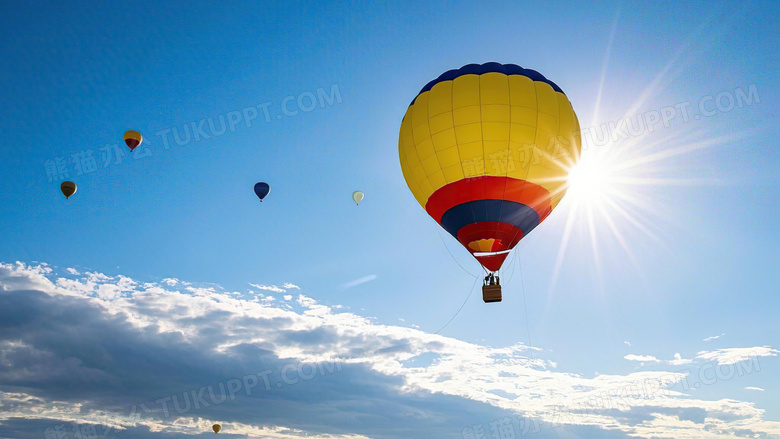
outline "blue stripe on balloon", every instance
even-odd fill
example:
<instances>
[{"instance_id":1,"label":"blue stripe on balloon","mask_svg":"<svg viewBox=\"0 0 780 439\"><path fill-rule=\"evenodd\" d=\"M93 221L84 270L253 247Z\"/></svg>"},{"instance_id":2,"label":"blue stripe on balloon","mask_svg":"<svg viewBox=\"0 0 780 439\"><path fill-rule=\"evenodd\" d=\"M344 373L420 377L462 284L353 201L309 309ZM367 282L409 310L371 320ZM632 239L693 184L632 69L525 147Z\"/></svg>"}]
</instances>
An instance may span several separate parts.
<instances>
[{"instance_id":1,"label":"blue stripe on balloon","mask_svg":"<svg viewBox=\"0 0 780 439\"><path fill-rule=\"evenodd\" d=\"M538 72L530 69L526 69L514 64L502 64L494 62L483 64L469 64L464 66L459 69L450 70L442 74L437 78L426 84L410 104L413 105L419 95L427 91L431 90L433 86L439 83L452 80L463 75L474 74L478 75L495 72L502 73L508 76L513 75L520 75L525 76L535 81L543 82L548 84L556 91L565 94L561 88Z\"/></svg>"},{"instance_id":2,"label":"blue stripe on balloon","mask_svg":"<svg viewBox=\"0 0 780 439\"><path fill-rule=\"evenodd\" d=\"M510 224L518 228L523 232L523 236L527 236L539 223L539 215L534 209L524 204L511 201L492 200L476 200L457 205L447 210L441 218L441 226L457 239L457 233L463 227L469 224L484 222L496 222Z\"/></svg>"}]
</instances>

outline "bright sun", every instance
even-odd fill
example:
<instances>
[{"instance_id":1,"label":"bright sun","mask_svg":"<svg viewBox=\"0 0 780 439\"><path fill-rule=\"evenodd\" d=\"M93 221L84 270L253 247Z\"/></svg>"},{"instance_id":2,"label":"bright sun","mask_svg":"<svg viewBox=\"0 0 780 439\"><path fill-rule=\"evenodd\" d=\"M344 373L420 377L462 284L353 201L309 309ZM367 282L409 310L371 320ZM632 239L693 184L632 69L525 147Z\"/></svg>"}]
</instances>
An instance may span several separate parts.
<instances>
[{"instance_id":1,"label":"bright sun","mask_svg":"<svg viewBox=\"0 0 780 439\"><path fill-rule=\"evenodd\" d=\"M686 136L672 132L649 143L646 136L631 139L622 143L608 143L597 148L585 148L574 166L569 169L565 194L560 205L565 223L562 233L550 288L550 294L554 287L568 247L573 238L583 237L590 242L591 260L600 278L601 274L602 252L614 244L618 245L635 268L641 275L640 265L635 257L633 244L638 237L647 237L662 244L660 224L671 219L662 214L666 211L658 194L661 186L675 186L697 184L712 184L711 179L696 178L679 158L702 149L706 149L723 142L725 138L702 139L698 133Z\"/></svg>"},{"instance_id":2,"label":"bright sun","mask_svg":"<svg viewBox=\"0 0 780 439\"><path fill-rule=\"evenodd\" d=\"M602 204L609 193L612 181L615 178L614 171L604 160L600 160L592 155L587 155L582 157L578 164L569 171L567 197L573 202L579 204Z\"/></svg>"}]
</instances>

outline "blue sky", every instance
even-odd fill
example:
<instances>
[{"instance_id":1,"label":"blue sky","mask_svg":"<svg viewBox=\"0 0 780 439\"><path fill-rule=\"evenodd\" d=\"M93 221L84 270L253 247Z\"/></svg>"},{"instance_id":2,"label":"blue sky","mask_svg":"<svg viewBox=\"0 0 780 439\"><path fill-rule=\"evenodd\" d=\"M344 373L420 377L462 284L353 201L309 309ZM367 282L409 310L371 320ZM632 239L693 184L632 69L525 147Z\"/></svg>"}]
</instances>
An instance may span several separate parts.
<instances>
[{"instance_id":1,"label":"blue sky","mask_svg":"<svg viewBox=\"0 0 780 439\"><path fill-rule=\"evenodd\" d=\"M443 438L485 437L509 438L496 420L512 418L516 436L545 437L780 437L778 286L778 125L778 7L772 2L618 2L519 4L514 2L326 3L193 2L176 8L155 3L69 5L54 3L6 6L0 20L0 78L4 147L0 255L0 437L40 437L87 426L109 427L116 438L199 436L216 420L234 437ZM541 72L565 90L584 130L582 164L592 172L510 256L503 269L504 302L486 305L471 288L481 267L419 207L403 179L398 158L398 133L403 112L422 87L447 69L489 61L518 64ZM243 384L232 401L166 414L157 400L237 379ZM270 370L270 390L260 384L250 396L244 376ZM131 128L144 134L144 143L130 155L121 138ZM257 181L269 182L272 193L260 204L251 190ZM79 191L66 202L58 188L65 178L78 183ZM638 382L665 383L632 396L624 391ZM153 411L134 418L128 414L143 403ZM592 398L607 394L610 402L597 411ZM355 189L367 195L358 207L350 199ZM301 364L321 367L311 380Z\"/></svg>"}]
</instances>

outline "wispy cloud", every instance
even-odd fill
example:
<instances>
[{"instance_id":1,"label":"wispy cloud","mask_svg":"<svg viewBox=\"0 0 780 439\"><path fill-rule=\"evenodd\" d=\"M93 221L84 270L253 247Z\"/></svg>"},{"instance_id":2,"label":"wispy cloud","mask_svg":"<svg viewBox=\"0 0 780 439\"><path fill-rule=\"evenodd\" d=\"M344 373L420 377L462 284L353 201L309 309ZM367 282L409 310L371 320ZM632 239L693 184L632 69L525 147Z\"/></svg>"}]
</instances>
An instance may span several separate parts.
<instances>
[{"instance_id":1,"label":"wispy cloud","mask_svg":"<svg viewBox=\"0 0 780 439\"><path fill-rule=\"evenodd\" d=\"M279 287L275 285L263 285L259 284L249 283L252 287L262 290L274 292L278 293L282 293L287 291L286 289Z\"/></svg>"},{"instance_id":2,"label":"wispy cloud","mask_svg":"<svg viewBox=\"0 0 780 439\"><path fill-rule=\"evenodd\" d=\"M378 276L371 274L340 285L340 289L344 290L375 280Z\"/></svg>"},{"instance_id":3,"label":"wispy cloud","mask_svg":"<svg viewBox=\"0 0 780 439\"><path fill-rule=\"evenodd\" d=\"M703 339L702 341L707 342L717 339L725 335L725 333L722 333L722 334L715 336L708 337Z\"/></svg>"},{"instance_id":4,"label":"wispy cloud","mask_svg":"<svg viewBox=\"0 0 780 439\"><path fill-rule=\"evenodd\" d=\"M628 341L624 341L623 343L627 345L629 347L631 347L631 343Z\"/></svg>"},{"instance_id":5,"label":"wispy cloud","mask_svg":"<svg viewBox=\"0 0 780 439\"><path fill-rule=\"evenodd\" d=\"M749 390L762 391L762 392L766 390L765 389L757 387L752 387L748 386L750 387L745 387L745 390Z\"/></svg>"},{"instance_id":6,"label":"wispy cloud","mask_svg":"<svg viewBox=\"0 0 780 439\"><path fill-rule=\"evenodd\" d=\"M295 289L300 290L300 287L294 284L290 283L283 283L282 287L289 290L290 289Z\"/></svg>"},{"instance_id":7,"label":"wispy cloud","mask_svg":"<svg viewBox=\"0 0 780 439\"><path fill-rule=\"evenodd\" d=\"M780 351L767 346L762 347L740 348L729 348L712 351L702 351L697 354L697 358L709 361L714 361L721 365L729 365L744 361L751 358L762 357L777 356Z\"/></svg>"},{"instance_id":8,"label":"wispy cloud","mask_svg":"<svg viewBox=\"0 0 780 439\"><path fill-rule=\"evenodd\" d=\"M661 362L656 357L647 355L639 355L629 354L625 356L624 355L624 359L631 361L648 362Z\"/></svg>"}]
</instances>

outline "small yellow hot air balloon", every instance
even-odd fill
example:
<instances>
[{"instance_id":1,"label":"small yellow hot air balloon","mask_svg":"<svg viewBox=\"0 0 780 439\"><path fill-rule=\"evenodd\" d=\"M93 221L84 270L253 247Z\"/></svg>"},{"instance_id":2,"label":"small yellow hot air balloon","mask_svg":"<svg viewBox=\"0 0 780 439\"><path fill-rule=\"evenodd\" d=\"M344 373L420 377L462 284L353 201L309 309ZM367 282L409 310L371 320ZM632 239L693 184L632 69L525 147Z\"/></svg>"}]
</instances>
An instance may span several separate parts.
<instances>
[{"instance_id":1,"label":"small yellow hot air balloon","mask_svg":"<svg viewBox=\"0 0 780 439\"><path fill-rule=\"evenodd\" d=\"M212 427L213 430L215 434L219 432L221 429L221 425L219 424L214 424Z\"/></svg>"},{"instance_id":2,"label":"small yellow hot air balloon","mask_svg":"<svg viewBox=\"0 0 780 439\"><path fill-rule=\"evenodd\" d=\"M62 193L66 196L66 200L67 199L71 196L76 193L77 189L77 188L76 184L70 181L66 181L61 184L61 189Z\"/></svg>"},{"instance_id":3,"label":"small yellow hot air balloon","mask_svg":"<svg viewBox=\"0 0 780 439\"><path fill-rule=\"evenodd\" d=\"M359 203L364 197L364 193L360 191L355 191L352 195L353 200L355 201L358 206L359 204Z\"/></svg>"},{"instance_id":4,"label":"small yellow hot air balloon","mask_svg":"<svg viewBox=\"0 0 780 439\"><path fill-rule=\"evenodd\" d=\"M138 132L133 130L128 130L124 135L124 140L126 144L131 150L131 151L142 143L143 139L142 135Z\"/></svg>"}]
</instances>

